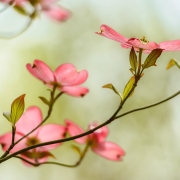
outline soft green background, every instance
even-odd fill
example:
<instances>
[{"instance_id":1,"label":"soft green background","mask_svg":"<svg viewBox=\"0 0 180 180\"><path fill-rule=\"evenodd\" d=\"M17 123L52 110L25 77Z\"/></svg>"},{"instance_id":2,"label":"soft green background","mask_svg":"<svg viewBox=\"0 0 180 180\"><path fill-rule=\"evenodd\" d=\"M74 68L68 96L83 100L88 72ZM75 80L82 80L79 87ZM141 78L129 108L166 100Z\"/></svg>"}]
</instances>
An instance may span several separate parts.
<instances>
[{"instance_id":1,"label":"soft green background","mask_svg":"<svg viewBox=\"0 0 180 180\"><path fill-rule=\"evenodd\" d=\"M107 24L122 34L127 37L140 37L145 36L149 40L157 42L174 39L180 39L180 17L179 6L180 4L178 0L125 0L127 1L119 0L65 0L60 3L72 11L72 16L68 21L60 24L53 22L49 19L43 16L33 22L31 26L25 33L18 37L10 40L0 40L0 97L1 101L0 106L1 112L8 111L13 100L21 94L26 94L26 108L32 105L40 106L45 116L47 108L38 98L39 95L48 96L47 87L28 73L25 67L26 63L33 63L33 59L40 59L46 62L53 70L61 64L66 62L73 63L79 70L86 69L89 73L89 77L84 86L89 87L90 93L83 98L75 98L64 95L57 103L49 122L54 123L64 123L64 119L68 118L76 122L86 129L88 124L94 121L101 123L110 117L117 107L119 102L118 96L109 90L100 88L105 84L111 83L122 92L126 83L131 76L128 57L130 51L121 48L118 43L97 35L93 32L99 31L100 24ZM101 157L89 151L87 156L79 167L72 169L50 165L46 165L36 168L29 168L25 166L18 159L12 159L0 165L0 180L7 180L93 180L180 180L180 145L179 141L180 137L179 103L179 97L162 105L143 111L134 113L117 120L108 126L110 131L108 140L115 142L121 146L126 152L123 162L112 162ZM158 101L178 91L179 87L179 82L178 80L179 72L178 68L174 67L167 72L165 68L170 58L174 58L179 59L179 53L166 52L158 59L157 66L148 69L138 85L133 96L128 100L123 109L122 112ZM0 14L0 32L14 32L21 28L27 20L9 9ZM72 141L64 144L53 152L59 162L72 164L77 161L78 156L71 148ZM2 115L0 121L0 128L1 134L10 130L10 125Z\"/></svg>"}]
</instances>

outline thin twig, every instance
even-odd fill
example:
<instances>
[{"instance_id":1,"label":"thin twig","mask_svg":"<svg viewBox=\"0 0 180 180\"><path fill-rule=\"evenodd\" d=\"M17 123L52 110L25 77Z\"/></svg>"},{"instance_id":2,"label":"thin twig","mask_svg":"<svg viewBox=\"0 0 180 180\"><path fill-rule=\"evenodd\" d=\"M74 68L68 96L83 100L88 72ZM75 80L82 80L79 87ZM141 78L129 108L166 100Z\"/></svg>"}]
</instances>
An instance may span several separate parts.
<instances>
[{"instance_id":1,"label":"thin twig","mask_svg":"<svg viewBox=\"0 0 180 180\"><path fill-rule=\"evenodd\" d=\"M180 94L180 91L177 92L171 96L167 98L152 104L138 108L131 110L120 115L115 117L114 119L117 119L129 114L134 112L142 110L156 106L165 102L175 97Z\"/></svg>"},{"instance_id":2,"label":"thin twig","mask_svg":"<svg viewBox=\"0 0 180 180\"><path fill-rule=\"evenodd\" d=\"M7 156L12 148L21 141L37 129L45 122L46 122L46 121L50 116L51 115L53 106L55 102L63 93L63 92L58 93L56 97L54 98L56 87L57 86L54 86L52 91L51 92L51 97L50 101L52 101L49 107L49 109L47 115L41 123L28 133L18 140L19 141L14 142L14 137L13 139L13 143L11 143L10 147L8 149L0 158L3 158ZM13 131L12 132L13 134Z\"/></svg>"},{"instance_id":3,"label":"thin twig","mask_svg":"<svg viewBox=\"0 0 180 180\"><path fill-rule=\"evenodd\" d=\"M75 164L71 165L61 163L49 161L50 162L35 163L32 162L27 160L27 159L24 158L19 156L14 156L14 157L22 160L23 161L24 161L29 164L36 167L41 165L50 164L62 166L72 168L77 167L79 164L80 166L80 164L84 158L86 153L87 153L87 151L90 145L88 142L87 145L86 145L84 150L81 155L80 158Z\"/></svg>"},{"instance_id":4,"label":"thin twig","mask_svg":"<svg viewBox=\"0 0 180 180\"><path fill-rule=\"evenodd\" d=\"M110 119L100 125L84 133L74 136L67 138L57 140L53 141L46 142L42 143L27 147L16 152L9 155L4 158L0 159L0 163L1 163L15 156L24 152L32 149L35 148L48 145L53 144L65 142L73 140L90 134L97 130L98 129L110 123L111 123ZM138 108L127 112L123 114L118 117L119 118L126 115L131 113L137 111L153 107L169 100L175 97L180 94L180 91L177 92L171 96L165 99L151 105L149 105L144 107ZM116 117L114 117L114 120L118 118Z\"/></svg>"},{"instance_id":5,"label":"thin twig","mask_svg":"<svg viewBox=\"0 0 180 180\"><path fill-rule=\"evenodd\" d=\"M44 124L44 121L45 123L50 116L51 115L53 106L55 101L53 101L53 102L49 107L49 109L47 115L42 122L31 131L25 135L13 144L15 145L25 138L37 129L43 124ZM62 92L61 92L57 95L60 95L57 97L59 97L64 93ZM54 92L53 95L54 97Z\"/></svg>"}]
</instances>

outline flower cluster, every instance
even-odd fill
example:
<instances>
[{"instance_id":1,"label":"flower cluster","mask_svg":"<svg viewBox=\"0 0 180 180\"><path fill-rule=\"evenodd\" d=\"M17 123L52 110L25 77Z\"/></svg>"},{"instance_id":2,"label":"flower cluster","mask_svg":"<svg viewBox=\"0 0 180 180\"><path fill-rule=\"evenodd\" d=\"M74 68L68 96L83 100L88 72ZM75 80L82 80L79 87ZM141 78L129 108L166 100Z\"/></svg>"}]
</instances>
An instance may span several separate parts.
<instances>
[{"instance_id":1,"label":"flower cluster","mask_svg":"<svg viewBox=\"0 0 180 180\"><path fill-rule=\"evenodd\" d=\"M53 124L41 125L45 122L43 119L41 110L35 106L30 106L26 111L14 125L15 131L15 135L11 132L6 133L0 136L0 143L4 151L8 151L12 153L16 152L26 147L49 141L59 140L65 138L67 133L71 136L75 136L83 133L84 131L76 124L69 120L65 120L65 125ZM43 62L39 60L35 60L32 67L29 63L26 66L29 72L38 79L42 81L50 87L57 89L56 88L62 92L75 97L84 96L89 90L86 88L78 86L87 80L88 74L86 70L79 71L78 73L74 65L68 63L58 66L54 72ZM88 144L94 152L110 160L120 161L125 154L121 147L120 147L114 143L106 141L105 140L108 134L108 130L107 127L103 127L90 134L74 140L81 144ZM49 156L53 156L49 151L61 145L61 143L52 144L35 148L25 152L21 153L21 158L29 162L36 164L40 164L47 161ZM98 125L95 123L91 125L90 124L89 129L93 129ZM31 166L28 162L22 161L26 165ZM13 138L14 138L13 147L11 148ZM15 100L18 107L19 101ZM15 108L15 104L14 106L11 108ZM49 106L52 107L50 103ZM15 110L12 112L15 113Z\"/></svg>"},{"instance_id":2,"label":"flower cluster","mask_svg":"<svg viewBox=\"0 0 180 180\"><path fill-rule=\"evenodd\" d=\"M84 132L81 128L70 120L66 120L66 124L65 126L57 124L48 124L40 127L21 141L15 145L15 146L10 152L12 153L24 148L40 143L50 141L61 139L65 138L67 132L72 136L78 135ZM107 138L108 131L107 127L102 127L91 134L81 138L75 139L76 142L82 144L90 143L91 149L96 153L110 160L120 161L125 154L124 150L116 144L111 142L105 141L106 136ZM15 141L17 141L38 126L42 121L42 113L39 108L35 106L30 106L26 111L19 120L16 125ZM21 157L33 163L39 163L46 162L49 156L53 156L49 151L61 145L60 143L56 143L58 144L53 144L36 148L21 154ZM5 152L9 148L12 138L12 132L8 132L1 136L0 137L0 143L2 146L2 148ZM89 129L92 129L98 125L95 123L91 125L90 124ZM30 166L29 164L23 161L24 165Z\"/></svg>"},{"instance_id":3,"label":"flower cluster","mask_svg":"<svg viewBox=\"0 0 180 180\"><path fill-rule=\"evenodd\" d=\"M10 152L12 153L24 148L40 143L64 138L66 133L66 127L61 125L55 124L48 124L40 127L28 136L14 146L14 147ZM32 106L27 109L27 110L21 117L17 123L16 122L16 126L15 141L17 141L35 128L42 122L42 114L41 110L37 107L36 106ZM49 150L53 149L59 146L61 144L54 144L50 145L41 147L28 151L28 153L22 153L21 156L29 161L34 163L37 162L39 163L46 162L48 158L49 154ZM0 144L1 144L4 151L6 151L9 147L11 143L12 136L12 132L8 132L1 136L0 137ZM24 162L27 166L28 164Z\"/></svg>"}]
</instances>

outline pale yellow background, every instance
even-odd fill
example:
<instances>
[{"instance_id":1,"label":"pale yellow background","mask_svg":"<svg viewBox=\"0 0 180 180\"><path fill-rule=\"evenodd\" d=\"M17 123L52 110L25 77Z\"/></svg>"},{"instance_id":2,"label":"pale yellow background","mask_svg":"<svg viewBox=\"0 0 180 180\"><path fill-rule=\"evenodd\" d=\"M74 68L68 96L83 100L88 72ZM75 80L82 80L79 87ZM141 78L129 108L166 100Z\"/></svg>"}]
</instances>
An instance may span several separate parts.
<instances>
[{"instance_id":1,"label":"pale yellow background","mask_svg":"<svg viewBox=\"0 0 180 180\"><path fill-rule=\"evenodd\" d=\"M174 39L180 39L180 13L179 8L180 4L178 0L92 0L63 0L60 4L71 10L72 16L67 22L59 24L52 21L46 17L42 16L34 21L30 28L23 35L11 40L0 40L0 109L1 113L10 110L11 102L17 97L22 94L26 94L25 102L27 107L34 105L41 107L45 116L47 108L38 98L39 94L48 97L47 87L28 73L25 67L26 63L33 63L33 59L40 59L46 62L53 70L61 64L66 62L73 63L79 70L86 69L89 73L89 77L84 86L89 87L90 93L83 98L75 98L64 95L57 103L49 122L54 123L64 123L64 119L68 118L78 123L85 129L90 122L97 121L101 123L110 117L117 107L119 102L118 96L109 90L100 88L105 84L112 83L121 93L126 83L131 76L129 61L129 50L122 49L118 43L97 35L93 32L99 31L100 24L107 24L122 34L127 37L140 37L145 36L149 40L157 42ZM110 134L107 140L115 142L121 146L126 152L123 162L112 162L96 155L89 150L87 156L79 167L72 169L50 165L46 165L36 168L29 168L25 166L18 160L13 158L6 162L0 164L0 180L58 180L180 180L180 140L179 96L177 98L157 107L134 113L117 120L108 126L110 130ZM180 59L179 52L173 53L169 52L164 54L157 60L157 67L147 69L144 76L138 85L133 96L128 100L123 109L122 112L158 101L174 93L179 90L179 79L180 73L178 68L174 67L168 71L164 70L170 58ZM14 32L21 28L27 19L17 15L18 14L10 9L0 14L0 32ZM69 142L64 144L53 152L59 162L72 164L77 161L78 155L71 149L71 145L75 142ZM0 132L2 134L10 130L10 125L2 115L0 121Z\"/></svg>"}]
</instances>

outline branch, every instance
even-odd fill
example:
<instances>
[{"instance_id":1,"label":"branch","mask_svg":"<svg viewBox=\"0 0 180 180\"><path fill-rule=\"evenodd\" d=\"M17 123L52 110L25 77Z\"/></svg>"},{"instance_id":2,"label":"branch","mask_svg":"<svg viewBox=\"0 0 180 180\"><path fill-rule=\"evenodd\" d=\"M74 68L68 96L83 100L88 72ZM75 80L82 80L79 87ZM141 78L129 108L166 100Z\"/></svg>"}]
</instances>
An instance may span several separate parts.
<instances>
[{"instance_id":1,"label":"branch","mask_svg":"<svg viewBox=\"0 0 180 180\"><path fill-rule=\"evenodd\" d=\"M0 163L1 163L17 155L29 150L39 147L48 145L53 144L60 143L73 140L90 134L104 126L111 123L111 122L116 119L124 116L136 111L138 111L149 108L153 107L169 100L175 97L180 94L180 91L177 92L171 96L165 99L153 104L143 107L132 110L122 114L123 115L120 115L116 117L115 116L113 120L111 118L100 125L84 133L74 136L67 138L57 140L53 141L46 142L42 143L27 147L16 152L11 154L8 156L4 158L0 159Z\"/></svg>"},{"instance_id":2,"label":"branch","mask_svg":"<svg viewBox=\"0 0 180 180\"><path fill-rule=\"evenodd\" d=\"M117 119L129 114L134 112L142 110L156 106L165 102L175 97L180 94L180 91L177 92L171 96L167 98L152 104L138 108L131 110L120 115L115 117L114 119Z\"/></svg>"},{"instance_id":3,"label":"branch","mask_svg":"<svg viewBox=\"0 0 180 180\"><path fill-rule=\"evenodd\" d=\"M31 131L24 136L14 143L14 145L15 145L25 138L37 129L49 118L52 112L53 106L55 102L63 93L64 92L60 92L55 98L54 100L55 87L52 92L52 94L51 98L52 102L50 106L49 105L49 109L47 115L41 123Z\"/></svg>"},{"instance_id":4,"label":"branch","mask_svg":"<svg viewBox=\"0 0 180 180\"><path fill-rule=\"evenodd\" d=\"M90 145L88 142L87 145L86 145L84 150L80 157L80 158L75 164L71 165L61 163L55 162L50 162L52 161L39 163L34 163L30 161L29 161L26 159L22 157L18 156L14 156L14 158L16 158L20 159L25 162L31 165L36 167L42 165L46 164L50 164L62 166L72 168L77 167L79 164L80 166L80 164L84 158L87 151Z\"/></svg>"},{"instance_id":5,"label":"branch","mask_svg":"<svg viewBox=\"0 0 180 180\"><path fill-rule=\"evenodd\" d=\"M57 100L63 93L63 92L58 93L55 97L54 99L54 96L56 88L56 86L54 86L52 91L51 92L51 100L50 98L51 104L49 105L49 109L47 114L43 121L31 131L18 140L19 141L14 142L15 131L12 131L12 135L13 139L12 137L12 142L9 148L8 149L0 158L3 158L7 156L12 148L21 141L37 129L49 118L52 112L52 109L54 104Z\"/></svg>"}]
</instances>

